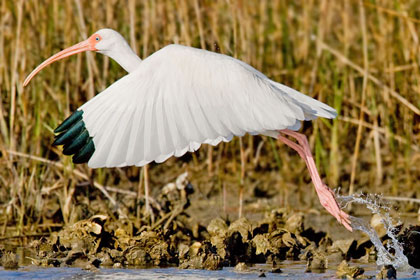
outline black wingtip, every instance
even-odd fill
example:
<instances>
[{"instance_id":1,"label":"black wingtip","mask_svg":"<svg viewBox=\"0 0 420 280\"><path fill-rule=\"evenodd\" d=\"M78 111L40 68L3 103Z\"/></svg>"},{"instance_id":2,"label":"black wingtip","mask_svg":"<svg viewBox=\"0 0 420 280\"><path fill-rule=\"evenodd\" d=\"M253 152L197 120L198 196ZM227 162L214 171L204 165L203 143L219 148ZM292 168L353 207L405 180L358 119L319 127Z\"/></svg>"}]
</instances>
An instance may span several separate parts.
<instances>
[{"instance_id":1,"label":"black wingtip","mask_svg":"<svg viewBox=\"0 0 420 280\"><path fill-rule=\"evenodd\" d=\"M75 123L81 120L82 118L83 112L82 110L78 110L75 112L63 121L54 131L54 133L60 133L68 129Z\"/></svg>"},{"instance_id":2,"label":"black wingtip","mask_svg":"<svg viewBox=\"0 0 420 280\"><path fill-rule=\"evenodd\" d=\"M65 144L63 150L63 154L67 155L71 155L77 153L87 142L89 138L89 134L87 130L85 129L82 133L77 136L74 140L69 143Z\"/></svg>"},{"instance_id":3,"label":"black wingtip","mask_svg":"<svg viewBox=\"0 0 420 280\"><path fill-rule=\"evenodd\" d=\"M53 131L59 133L53 143L54 146L60 145L64 145L63 154L68 155L73 155L73 163L84 163L89 161L93 154L95 150L95 146L93 140L85 126L82 115L83 115L83 110L78 110L69 117Z\"/></svg>"},{"instance_id":4,"label":"black wingtip","mask_svg":"<svg viewBox=\"0 0 420 280\"><path fill-rule=\"evenodd\" d=\"M73 157L73 161L75 164L84 163L88 162L95 150L95 147L92 138L89 138L89 139L86 145L76 153Z\"/></svg>"},{"instance_id":5,"label":"black wingtip","mask_svg":"<svg viewBox=\"0 0 420 280\"><path fill-rule=\"evenodd\" d=\"M58 135L53 143L53 145L57 146L58 145L64 145L70 143L81 134L85 127L84 123L81 119L67 130Z\"/></svg>"}]
</instances>

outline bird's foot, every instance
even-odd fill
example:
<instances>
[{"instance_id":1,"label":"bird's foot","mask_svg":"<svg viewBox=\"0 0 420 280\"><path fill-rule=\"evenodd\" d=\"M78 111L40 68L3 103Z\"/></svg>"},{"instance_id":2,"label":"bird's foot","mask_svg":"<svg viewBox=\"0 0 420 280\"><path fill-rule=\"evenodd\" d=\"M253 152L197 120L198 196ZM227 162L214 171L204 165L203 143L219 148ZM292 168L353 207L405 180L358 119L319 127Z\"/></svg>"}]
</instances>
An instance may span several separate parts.
<instances>
[{"instance_id":1,"label":"bird's foot","mask_svg":"<svg viewBox=\"0 0 420 280\"><path fill-rule=\"evenodd\" d=\"M323 184L320 186L316 186L316 189L321 205L342 224L343 224L344 227L350 231L354 231L353 230L351 226L350 216L342 210L341 209L337 201L336 197L334 193L327 185Z\"/></svg>"},{"instance_id":2,"label":"bird's foot","mask_svg":"<svg viewBox=\"0 0 420 280\"><path fill-rule=\"evenodd\" d=\"M342 224L350 231L352 231L352 229L349 215L342 211L337 202L334 192L327 186L323 183L321 179L312 155L311 153L309 144L305 135L286 129L285 130L281 130L279 136L278 134L278 139L296 151L304 159L310 174L312 180L314 184L320 201L324 208L330 213ZM281 135L281 133L289 136L297 140L298 144Z\"/></svg>"}]
</instances>

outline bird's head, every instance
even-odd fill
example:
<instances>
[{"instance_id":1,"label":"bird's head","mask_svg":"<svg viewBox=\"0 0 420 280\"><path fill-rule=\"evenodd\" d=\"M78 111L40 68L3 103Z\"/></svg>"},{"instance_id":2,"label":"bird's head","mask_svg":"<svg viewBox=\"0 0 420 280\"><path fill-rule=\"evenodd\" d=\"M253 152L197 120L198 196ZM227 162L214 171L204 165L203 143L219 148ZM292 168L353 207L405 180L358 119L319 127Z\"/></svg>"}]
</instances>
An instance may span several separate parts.
<instances>
[{"instance_id":1,"label":"bird's head","mask_svg":"<svg viewBox=\"0 0 420 280\"><path fill-rule=\"evenodd\" d=\"M104 28L106 29L101 29L96 32L85 41L89 41L91 45L95 48L94 50L100 53L104 54L109 55L109 53L115 50L123 44L127 44L128 47L128 45L125 40L120 33L117 32L112 29Z\"/></svg>"},{"instance_id":2,"label":"bird's head","mask_svg":"<svg viewBox=\"0 0 420 280\"><path fill-rule=\"evenodd\" d=\"M89 38L81 42L63 50L52 56L43 62L28 75L23 84L25 87L35 75L41 70L45 67L54 62L69 56L86 51L96 51L108 55L114 49L116 45L122 41L126 44L126 42L122 36L117 32L111 29L100 29L89 37Z\"/></svg>"}]
</instances>

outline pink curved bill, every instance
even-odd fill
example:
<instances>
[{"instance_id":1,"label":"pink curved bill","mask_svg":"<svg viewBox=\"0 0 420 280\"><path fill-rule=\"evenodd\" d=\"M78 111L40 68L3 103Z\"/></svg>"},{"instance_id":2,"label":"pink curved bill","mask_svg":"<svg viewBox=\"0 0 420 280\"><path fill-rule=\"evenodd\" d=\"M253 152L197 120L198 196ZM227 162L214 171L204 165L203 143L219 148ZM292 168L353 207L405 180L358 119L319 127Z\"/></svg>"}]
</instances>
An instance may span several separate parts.
<instances>
[{"instance_id":1,"label":"pink curved bill","mask_svg":"<svg viewBox=\"0 0 420 280\"><path fill-rule=\"evenodd\" d=\"M91 44L89 40L86 40L63 50L47 59L37 67L28 75L23 84L24 88L26 86L35 75L45 67L52 63L56 61L72 55L86 51L96 51L96 48Z\"/></svg>"}]
</instances>

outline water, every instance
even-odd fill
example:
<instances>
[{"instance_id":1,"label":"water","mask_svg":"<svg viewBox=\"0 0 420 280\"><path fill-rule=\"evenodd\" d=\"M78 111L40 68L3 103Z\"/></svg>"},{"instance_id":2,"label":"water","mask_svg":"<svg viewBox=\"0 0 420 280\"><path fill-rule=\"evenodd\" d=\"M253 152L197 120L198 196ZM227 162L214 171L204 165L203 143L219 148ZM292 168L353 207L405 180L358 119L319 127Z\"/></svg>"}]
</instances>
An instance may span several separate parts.
<instances>
[{"instance_id":1,"label":"water","mask_svg":"<svg viewBox=\"0 0 420 280\"><path fill-rule=\"evenodd\" d=\"M385 204L381 201L381 196L377 195L371 195L355 194L350 196L343 196L337 195L340 202L344 203L343 207L347 206L347 204L352 203L360 204L365 206L374 214L379 215L389 237L391 241L386 248L382 243L375 230L367 222L362 219L354 217L351 217L352 225L353 229L359 230L367 234L377 250L377 266L392 265L397 269L404 270L409 270L410 268L407 257L403 253L402 244L399 243L396 236L397 232L394 226L394 222L390 215L390 211L391 209L389 205ZM394 251L394 254L391 254L390 251Z\"/></svg>"},{"instance_id":2,"label":"water","mask_svg":"<svg viewBox=\"0 0 420 280\"><path fill-rule=\"evenodd\" d=\"M50 268L28 267L22 268L16 271L0 270L0 279L84 279L88 280L95 279L111 280L128 279L134 280L149 279L215 279L219 280L238 279L257 279L261 273L260 270L266 270L268 266L262 265L256 265L251 272L235 272L233 268L226 268L217 271L195 270L185 270L174 268L146 269L100 269L96 272L86 271L79 268ZM328 279L336 279L335 274L336 270L333 266L324 273L305 273L306 266L304 262L287 261L282 264L283 273L277 273L265 272L266 279L301 279L305 280ZM365 275L372 277L377 273L375 264L357 264L365 269ZM398 272L398 279L420 279L420 273L410 272Z\"/></svg>"}]
</instances>

